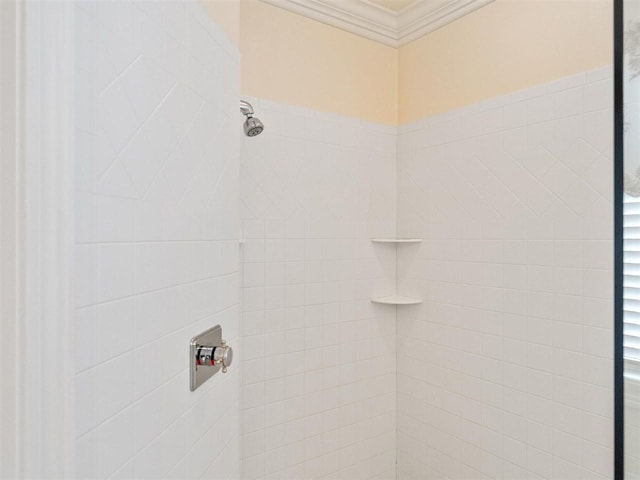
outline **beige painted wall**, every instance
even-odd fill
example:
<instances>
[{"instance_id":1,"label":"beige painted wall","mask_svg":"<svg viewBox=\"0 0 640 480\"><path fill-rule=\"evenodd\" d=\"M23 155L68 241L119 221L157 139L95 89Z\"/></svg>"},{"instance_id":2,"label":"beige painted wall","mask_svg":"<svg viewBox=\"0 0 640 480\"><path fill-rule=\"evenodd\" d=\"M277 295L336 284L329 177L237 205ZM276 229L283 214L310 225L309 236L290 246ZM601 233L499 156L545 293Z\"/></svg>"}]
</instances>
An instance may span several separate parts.
<instances>
[{"instance_id":1,"label":"beige painted wall","mask_svg":"<svg viewBox=\"0 0 640 480\"><path fill-rule=\"evenodd\" d=\"M239 45L242 56L242 94L386 124L402 124L451 109L565 76L612 63L612 0L498 0L397 50L256 0L203 0L214 18Z\"/></svg>"},{"instance_id":2,"label":"beige painted wall","mask_svg":"<svg viewBox=\"0 0 640 480\"><path fill-rule=\"evenodd\" d=\"M364 38L264 3L258 0L241 0L241 13L240 47L242 58L242 94L264 98L304 107L391 125L396 125L397 105L397 50Z\"/></svg>"},{"instance_id":3,"label":"beige painted wall","mask_svg":"<svg viewBox=\"0 0 640 480\"><path fill-rule=\"evenodd\" d=\"M497 0L487 6L399 49L398 121L402 124L457 107L612 63L613 59L612 0Z\"/></svg>"}]
</instances>

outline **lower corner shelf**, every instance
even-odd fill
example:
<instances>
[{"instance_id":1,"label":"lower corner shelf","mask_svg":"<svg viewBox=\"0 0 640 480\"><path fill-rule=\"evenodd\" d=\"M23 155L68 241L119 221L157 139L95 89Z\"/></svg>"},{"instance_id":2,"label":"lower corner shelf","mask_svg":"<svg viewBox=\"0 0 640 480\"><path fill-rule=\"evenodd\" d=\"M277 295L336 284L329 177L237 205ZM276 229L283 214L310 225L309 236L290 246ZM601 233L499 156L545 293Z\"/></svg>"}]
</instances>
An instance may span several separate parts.
<instances>
[{"instance_id":1,"label":"lower corner shelf","mask_svg":"<svg viewBox=\"0 0 640 480\"><path fill-rule=\"evenodd\" d=\"M412 305L419 304L423 303L423 300L407 297L396 295L391 296L377 297L370 299L374 303L393 305Z\"/></svg>"}]
</instances>

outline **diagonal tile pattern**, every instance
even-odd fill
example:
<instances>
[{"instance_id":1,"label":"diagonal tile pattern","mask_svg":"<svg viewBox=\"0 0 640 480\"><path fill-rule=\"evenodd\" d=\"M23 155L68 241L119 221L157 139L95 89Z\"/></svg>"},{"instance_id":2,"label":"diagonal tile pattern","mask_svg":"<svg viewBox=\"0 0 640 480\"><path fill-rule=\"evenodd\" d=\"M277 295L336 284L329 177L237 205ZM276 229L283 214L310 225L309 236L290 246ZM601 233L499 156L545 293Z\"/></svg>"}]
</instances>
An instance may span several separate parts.
<instances>
[{"instance_id":1,"label":"diagonal tile pattern","mask_svg":"<svg viewBox=\"0 0 640 480\"><path fill-rule=\"evenodd\" d=\"M76 5L77 22L76 177L76 246L77 474L78 478L238 478L240 451L239 406L240 372L236 365L226 376L217 376L196 392L189 392L187 351L190 337L218 323L232 346L239 346L238 218L237 214L239 147L239 54L196 2L128 1L79 1Z\"/></svg>"},{"instance_id":2,"label":"diagonal tile pattern","mask_svg":"<svg viewBox=\"0 0 640 480\"><path fill-rule=\"evenodd\" d=\"M612 317L613 151L611 135L612 89L611 67L560 80L400 127L398 141L398 236L425 238L422 250L398 252L398 285L404 293L426 299L422 306L397 311L398 356L398 463L397 476L401 479L448 478L506 479L555 478L605 479L612 477Z\"/></svg>"}]
</instances>

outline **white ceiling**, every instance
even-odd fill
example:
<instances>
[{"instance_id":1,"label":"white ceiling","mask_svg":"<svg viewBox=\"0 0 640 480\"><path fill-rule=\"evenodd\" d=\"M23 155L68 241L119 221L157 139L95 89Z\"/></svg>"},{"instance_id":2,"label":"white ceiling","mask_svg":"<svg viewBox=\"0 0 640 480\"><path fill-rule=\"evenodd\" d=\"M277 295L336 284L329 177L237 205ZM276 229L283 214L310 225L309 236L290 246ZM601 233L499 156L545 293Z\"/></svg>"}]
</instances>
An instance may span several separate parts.
<instances>
[{"instance_id":1,"label":"white ceiling","mask_svg":"<svg viewBox=\"0 0 640 480\"><path fill-rule=\"evenodd\" d=\"M495 0L262 0L266 2L333 26L394 47L401 46L441 27Z\"/></svg>"}]
</instances>

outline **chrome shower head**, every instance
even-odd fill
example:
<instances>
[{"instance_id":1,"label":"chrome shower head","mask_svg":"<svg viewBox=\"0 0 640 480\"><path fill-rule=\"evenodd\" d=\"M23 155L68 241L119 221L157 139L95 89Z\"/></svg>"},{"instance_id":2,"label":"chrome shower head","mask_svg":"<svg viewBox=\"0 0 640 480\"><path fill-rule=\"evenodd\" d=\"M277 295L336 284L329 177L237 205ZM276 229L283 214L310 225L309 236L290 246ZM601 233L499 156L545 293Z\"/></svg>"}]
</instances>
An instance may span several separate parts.
<instances>
[{"instance_id":1,"label":"chrome shower head","mask_svg":"<svg viewBox=\"0 0 640 480\"><path fill-rule=\"evenodd\" d=\"M263 123L259 119L254 117L249 116L244 123L244 129L245 135L251 137L259 135L263 131L264 127Z\"/></svg>"},{"instance_id":2,"label":"chrome shower head","mask_svg":"<svg viewBox=\"0 0 640 480\"><path fill-rule=\"evenodd\" d=\"M240 109L241 113L247 117L243 125L244 129L245 135L251 137L259 135L264 129L263 123L257 118L253 116L254 111L251 104L241 99L240 104Z\"/></svg>"}]
</instances>

